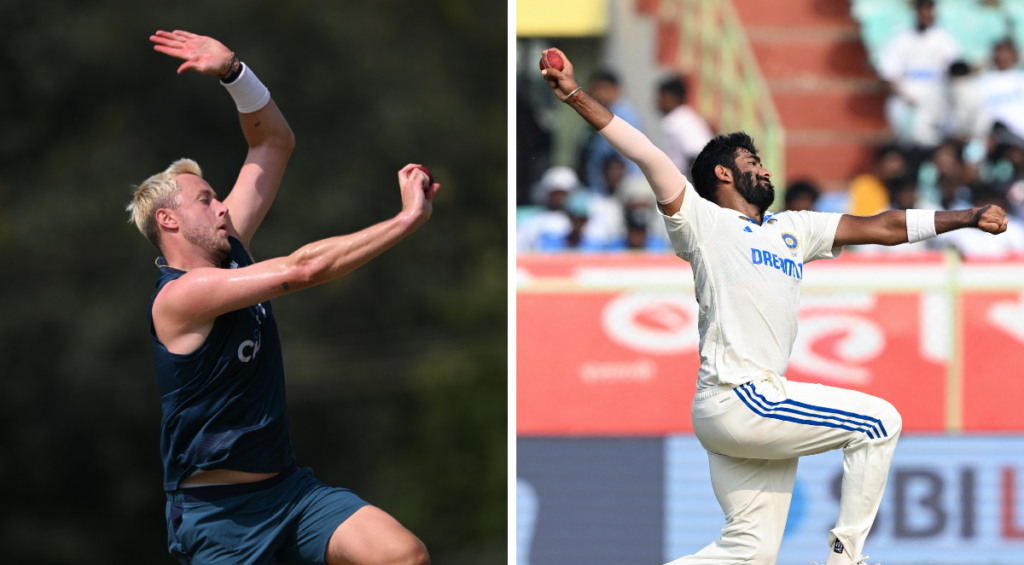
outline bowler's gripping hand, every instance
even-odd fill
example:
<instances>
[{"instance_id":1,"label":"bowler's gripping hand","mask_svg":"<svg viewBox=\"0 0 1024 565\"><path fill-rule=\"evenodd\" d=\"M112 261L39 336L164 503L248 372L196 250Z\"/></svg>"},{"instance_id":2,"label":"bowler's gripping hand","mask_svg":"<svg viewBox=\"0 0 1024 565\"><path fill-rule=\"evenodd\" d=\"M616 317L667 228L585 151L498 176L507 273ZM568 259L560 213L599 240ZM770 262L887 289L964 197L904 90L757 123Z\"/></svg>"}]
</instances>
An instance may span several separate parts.
<instances>
[{"instance_id":1,"label":"bowler's gripping hand","mask_svg":"<svg viewBox=\"0 0 1024 565\"><path fill-rule=\"evenodd\" d=\"M178 74L191 70L201 74L216 75L222 75L226 73L232 52L220 42L210 37L200 36L186 31L178 30L170 32L160 30L150 37L156 51L184 60L177 70Z\"/></svg>"},{"instance_id":2,"label":"bowler's gripping hand","mask_svg":"<svg viewBox=\"0 0 1024 565\"><path fill-rule=\"evenodd\" d=\"M580 86L575 77L572 64L562 51L556 48L552 48L543 51L543 53L553 51L559 54L562 58L564 62L563 70L559 71L553 68L548 68L541 71L544 78L560 101Z\"/></svg>"},{"instance_id":3,"label":"bowler's gripping hand","mask_svg":"<svg viewBox=\"0 0 1024 565\"><path fill-rule=\"evenodd\" d=\"M986 232L993 234L997 234L1005 232L1007 228L1008 221L1003 210L998 205L988 205L977 210L976 215L976 227Z\"/></svg>"},{"instance_id":4,"label":"bowler's gripping hand","mask_svg":"<svg viewBox=\"0 0 1024 565\"><path fill-rule=\"evenodd\" d=\"M418 227L427 221L432 213L432 201L441 185L437 183L431 184L427 175L423 172L418 164L410 163L401 169L398 173L402 202L402 210L401 215L406 216L413 220L414 227Z\"/></svg>"}]
</instances>

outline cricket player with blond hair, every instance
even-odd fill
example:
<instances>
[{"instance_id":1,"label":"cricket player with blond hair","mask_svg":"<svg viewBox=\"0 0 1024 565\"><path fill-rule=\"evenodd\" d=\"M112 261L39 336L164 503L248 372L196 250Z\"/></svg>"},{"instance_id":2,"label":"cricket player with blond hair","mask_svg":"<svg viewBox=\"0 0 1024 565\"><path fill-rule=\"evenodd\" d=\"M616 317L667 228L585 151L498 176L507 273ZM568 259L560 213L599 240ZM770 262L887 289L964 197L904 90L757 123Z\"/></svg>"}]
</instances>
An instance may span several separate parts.
<instances>
[{"instance_id":1,"label":"cricket player with blond hair","mask_svg":"<svg viewBox=\"0 0 1024 565\"><path fill-rule=\"evenodd\" d=\"M178 70L218 76L235 101L249 151L236 182L222 202L204 179L197 163L184 158L140 184L128 209L133 223L160 250L158 287L150 301L150 330L157 375L162 394L161 452L163 460L169 550L183 565L325 563L333 565L424 565L430 562L424 545L394 518L345 489L328 487L313 477L311 469L297 467L289 435L281 347L270 299L343 276L385 251L419 228L432 214L432 200L439 188L420 165L409 164L397 172L403 209L392 218L355 233L312 242L287 256L256 262L248 251L250 242L273 201L295 142L291 129L265 87L248 67L216 39L182 31L159 31L150 38L156 51L184 60Z\"/></svg>"},{"instance_id":2,"label":"cricket player with blond hair","mask_svg":"<svg viewBox=\"0 0 1024 565\"><path fill-rule=\"evenodd\" d=\"M691 165L692 183L642 134L582 91L563 52L551 49L563 57L563 69L547 68L541 72L559 100L569 105L625 157L638 164L655 193L676 254L691 264L698 304L701 366L691 411L694 433L708 453L712 486L727 521L720 538L693 555L674 560L671 565L773 565L776 561L790 505L799 457L837 449L844 450L844 470L838 519L827 540L827 565L864 564L863 547L881 500L895 447L902 428L901 416L889 402L862 393L814 384L790 382L784 377L795 338L804 263L836 257L845 245L877 244L894 245L927 239L939 233L970 227L996 234L1006 231L1005 212L996 206L956 211L909 210L884 212L868 218L806 211L767 213L775 195L770 172L762 166L752 139L742 132L718 136L707 144Z\"/></svg>"}]
</instances>

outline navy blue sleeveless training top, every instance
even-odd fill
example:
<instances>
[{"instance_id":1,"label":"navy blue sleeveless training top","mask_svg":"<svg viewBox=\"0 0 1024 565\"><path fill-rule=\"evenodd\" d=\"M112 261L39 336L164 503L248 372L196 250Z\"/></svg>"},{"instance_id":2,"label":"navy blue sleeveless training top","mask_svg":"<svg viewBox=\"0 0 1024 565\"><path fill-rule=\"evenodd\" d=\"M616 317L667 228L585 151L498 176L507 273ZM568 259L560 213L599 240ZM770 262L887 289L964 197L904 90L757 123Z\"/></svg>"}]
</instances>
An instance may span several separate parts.
<instances>
[{"instance_id":1,"label":"navy blue sleeveless training top","mask_svg":"<svg viewBox=\"0 0 1024 565\"><path fill-rule=\"evenodd\" d=\"M164 467L164 490L176 490L181 480L198 470L228 469L256 473L282 472L295 461L288 426L282 356L277 328L269 301L219 316L204 343L195 351L186 355L171 354L158 339L152 321L153 301L165 284L184 275L185 271L170 268L162 257L157 260L161 271L156 290L150 302L150 328L156 371L162 396L161 450ZM231 252L221 267L237 269L254 263L238 239L230 238Z\"/></svg>"}]
</instances>

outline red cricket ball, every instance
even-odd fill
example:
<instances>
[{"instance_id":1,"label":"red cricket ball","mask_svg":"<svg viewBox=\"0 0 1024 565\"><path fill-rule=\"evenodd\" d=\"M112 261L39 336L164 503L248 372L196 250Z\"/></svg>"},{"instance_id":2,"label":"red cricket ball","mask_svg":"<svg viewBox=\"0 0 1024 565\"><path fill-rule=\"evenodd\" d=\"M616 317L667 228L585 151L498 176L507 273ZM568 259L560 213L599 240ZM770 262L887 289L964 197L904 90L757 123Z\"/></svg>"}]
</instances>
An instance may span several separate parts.
<instances>
[{"instance_id":1,"label":"red cricket ball","mask_svg":"<svg viewBox=\"0 0 1024 565\"><path fill-rule=\"evenodd\" d=\"M541 70L549 68L554 68L555 70L562 71L564 67L564 60L558 52L553 50L543 52L539 65Z\"/></svg>"},{"instance_id":2,"label":"red cricket ball","mask_svg":"<svg viewBox=\"0 0 1024 565\"><path fill-rule=\"evenodd\" d=\"M419 165L414 168L421 170L428 178L428 187L435 183L432 174L429 169L421 165Z\"/></svg>"}]
</instances>

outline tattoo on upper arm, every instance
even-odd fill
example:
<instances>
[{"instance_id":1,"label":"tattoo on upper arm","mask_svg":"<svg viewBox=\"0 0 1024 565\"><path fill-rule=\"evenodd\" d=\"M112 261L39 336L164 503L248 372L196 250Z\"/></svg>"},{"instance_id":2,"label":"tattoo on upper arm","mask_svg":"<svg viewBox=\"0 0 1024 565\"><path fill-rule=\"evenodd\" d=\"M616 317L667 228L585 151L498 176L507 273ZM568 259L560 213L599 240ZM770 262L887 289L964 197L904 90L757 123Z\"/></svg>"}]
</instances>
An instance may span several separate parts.
<instances>
[{"instance_id":1,"label":"tattoo on upper arm","mask_svg":"<svg viewBox=\"0 0 1024 565\"><path fill-rule=\"evenodd\" d=\"M283 282L282 285L283 289L285 290L289 290L290 288L287 282Z\"/></svg>"},{"instance_id":2,"label":"tattoo on upper arm","mask_svg":"<svg viewBox=\"0 0 1024 565\"><path fill-rule=\"evenodd\" d=\"M254 127L259 127L261 124L261 122L256 122Z\"/></svg>"}]
</instances>

